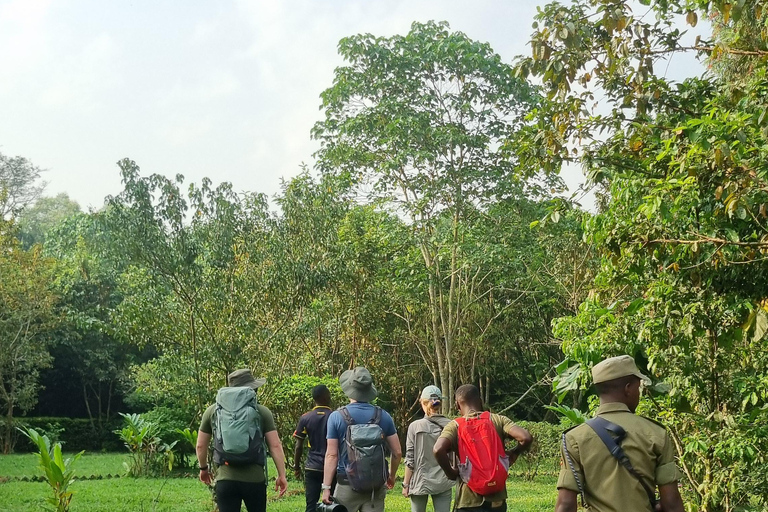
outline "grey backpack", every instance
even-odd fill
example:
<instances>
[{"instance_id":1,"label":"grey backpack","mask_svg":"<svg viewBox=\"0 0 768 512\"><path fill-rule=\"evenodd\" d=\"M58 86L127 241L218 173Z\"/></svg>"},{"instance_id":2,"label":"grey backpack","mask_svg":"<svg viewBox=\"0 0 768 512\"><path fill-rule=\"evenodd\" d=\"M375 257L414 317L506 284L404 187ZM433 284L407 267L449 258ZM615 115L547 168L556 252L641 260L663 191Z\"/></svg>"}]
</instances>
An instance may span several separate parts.
<instances>
[{"instance_id":1,"label":"grey backpack","mask_svg":"<svg viewBox=\"0 0 768 512\"><path fill-rule=\"evenodd\" d=\"M218 465L241 465L256 464L264 466L266 462L266 456L260 416L257 406L257 400L255 391L248 387L226 387L220 389L217 394L214 414L213 431L214 462Z\"/></svg>"},{"instance_id":2,"label":"grey backpack","mask_svg":"<svg viewBox=\"0 0 768 512\"><path fill-rule=\"evenodd\" d=\"M350 487L357 492L370 492L383 488L389 476L387 461L387 446L384 432L380 425L382 411L380 407L376 407L373 418L366 424L357 424L352 417L346 407L340 407L339 411L347 425L345 440L346 457L345 470Z\"/></svg>"}]
</instances>

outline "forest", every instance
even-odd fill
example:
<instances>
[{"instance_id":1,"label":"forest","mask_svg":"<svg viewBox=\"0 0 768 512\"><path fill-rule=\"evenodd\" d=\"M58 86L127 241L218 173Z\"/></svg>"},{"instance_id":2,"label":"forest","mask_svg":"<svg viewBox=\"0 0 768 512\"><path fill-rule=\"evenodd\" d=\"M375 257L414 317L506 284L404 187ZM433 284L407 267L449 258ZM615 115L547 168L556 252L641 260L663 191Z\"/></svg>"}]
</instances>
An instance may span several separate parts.
<instances>
[{"instance_id":1,"label":"forest","mask_svg":"<svg viewBox=\"0 0 768 512\"><path fill-rule=\"evenodd\" d=\"M639 411L666 424L673 436L689 510L722 511L768 508L768 89L768 11L759 0L576 0L539 9L530 38L531 54L506 63L491 47L440 22L414 23L407 34L388 37L360 34L341 39L338 49L344 61L321 96L321 112L310 136L320 145L309 165L274 197L205 179L195 184L125 158L116 163L124 188L88 213L66 195L45 196L43 170L22 156L0 155L0 445L6 454L21 446L17 426L34 417L86 418L88 437L108 446L122 413L139 413L179 429L194 428L229 372L245 366L268 380L258 398L275 411L281 435L286 442L314 384L327 383L337 395L340 372L361 364L372 372L384 406L402 429L417 415L419 389L432 382L446 392L445 413L454 414L452 392L463 383L477 384L489 408L521 421L550 423L562 429L597 407L588 369L608 355L630 354L653 380ZM665 77L666 58L686 51L708 64L704 75L675 82ZM581 190L568 194L560 173L565 165L580 165L588 180ZM689 44L680 25L711 24L711 37ZM597 195L594 211L579 204L587 190Z\"/></svg>"}]
</instances>

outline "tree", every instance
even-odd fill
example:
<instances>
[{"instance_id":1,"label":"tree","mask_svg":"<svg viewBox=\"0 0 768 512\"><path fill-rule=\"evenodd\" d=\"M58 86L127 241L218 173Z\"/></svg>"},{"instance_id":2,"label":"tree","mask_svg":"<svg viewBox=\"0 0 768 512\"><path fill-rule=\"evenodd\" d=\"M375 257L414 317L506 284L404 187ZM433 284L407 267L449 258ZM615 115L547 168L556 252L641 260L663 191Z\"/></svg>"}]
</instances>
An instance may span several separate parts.
<instances>
[{"instance_id":1,"label":"tree","mask_svg":"<svg viewBox=\"0 0 768 512\"><path fill-rule=\"evenodd\" d=\"M15 434L14 415L15 410L26 411L34 406L40 386L39 371L51 363L46 336L55 321L53 308L57 299L50 289L50 261L41 255L39 248L27 252L21 249L12 229L8 229L6 221L0 221L0 309L0 403L4 413L2 446L3 454L12 451Z\"/></svg>"},{"instance_id":2,"label":"tree","mask_svg":"<svg viewBox=\"0 0 768 512\"><path fill-rule=\"evenodd\" d=\"M542 102L536 132L522 147L532 163L544 158L547 166L556 167L567 161L580 161L591 181L608 191L603 211L584 222L589 241L601 248L602 268L594 289L575 317L561 319L556 326L566 357L556 389L562 396L588 384L588 368L606 354L633 353L658 381L647 405L669 423L696 510L713 511L763 505L768 494L768 444L768 403L766 319L766 191L766 68L765 33L754 32L754 19L766 20L760 2L647 1L657 16L653 19L634 15L627 1L579 0L568 6L551 3L538 15L531 43L534 56L519 62L519 75L532 74L542 80L550 101ZM661 58L679 51L697 51L711 62L716 73L674 84L655 72ZM681 31L671 28L674 18L695 24L699 15L712 17L717 31L711 40L684 45ZM738 76L732 71L749 67L750 76Z\"/></svg>"},{"instance_id":3,"label":"tree","mask_svg":"<svg viewBox=\"0 0 768 512\"><path fill-rule=\"evenodd\" d=\"M374 204L393 209L407 218L415 237L427 285L429 355L423 354L443 389L452 396L456 371L457 346L471 341L460 336L465 325L463 296L471 289L482 295L488 290L482 272L472 288L465 277L475 275L475 269L461 267L462 244L466 234L465 221L490 200L521 195L525 187L522 178L536 175L537 168L520 169L515 162L512 141L535 97L531 88L513 76L512 69L486 44L479 43L458 32L450 32L447 24L430 22L426 24L414 23L407 36L377 37L367 34L342 39L338 50L349 64L336 69L333 85L321 94L325 120L315 125L312 136L321 142L317 164L323 172L346 176ZM556 185L556 180L541 175L539 183ZM531 184L529 193L542 191Z\"/></svg>"},{"instance_id":4,"label":"tree","mask_svg":"<svg viewBox=\"0 0 768 512\"><path fill-rule=\"evenodd\" d=\"M19 156L13 157L8 157L0 153L0 218L5 219L16 215L24 208L32 204L41 194L45 186L45 182L39 182L40 176L43 171L25 158Z\"/></svg>"},{"instance_id":5,"label":"tree","mask_svg":"<svg viewBox=\"0 0 768 512\"><path fill-rule=\"evenodd\" d=\"M123 299L118 284L128 264L124 255L116 255L108 249L113 240L110 233L104 229L103 213L75 213L63 219L54 227L43 231L45 239L43 253L54 260L55 278L52 284L60 298L57 308L62 319L52 335L51 355L54 359L53 366L45 375L57 383L55 390L48 390L40 396L40 406L67 411L71 415L87 414L95 434L103 435L110 416L119 404L129 365L138 358L132 347L116 338L112 318Z\"/></svg>"},{"instance_id":6,"label":"tree","mask_svg":"<svg viewBox=\"0 0 768 512\"><path fill-rule=\"evenodd\" d=\"M79 204L68 197L67 193L61 193L54 197L40 197L30 206L21 211L19 218L20 237L24 247L28 248L37 243L43 243L48 233L63 221L81 211Z\"/></svg>"},{"instance_id":7,"label":"tree","mask_svg":"<svg viewBox=\"0 0 768 512\"><path fill-rule=\"evenodd\" d=\"M254 312L262 296L242 283L247 276L241 267L251 256L243 239L261 240L269 215L264 197L259 195L237 196L226 183L214 188L206 178L200 186L191 185L187 194L182 193L183 175L171 179L155 174L143 178L135 162L125 159L119 163L125 187L123 193L108 199L104 216L105 228L111 236L110 250L126 258L128 265L120 280L120 288L123 298L112 320L119 337L140 347L155 347L162 356L138 373L159 400L171 402L193 415L202 413L211 391L223 385L227 373L245 364L250 354L259 354L259 361L269 349L264 332L259 329L264 318Z\"/></svg>"}]
</instances>

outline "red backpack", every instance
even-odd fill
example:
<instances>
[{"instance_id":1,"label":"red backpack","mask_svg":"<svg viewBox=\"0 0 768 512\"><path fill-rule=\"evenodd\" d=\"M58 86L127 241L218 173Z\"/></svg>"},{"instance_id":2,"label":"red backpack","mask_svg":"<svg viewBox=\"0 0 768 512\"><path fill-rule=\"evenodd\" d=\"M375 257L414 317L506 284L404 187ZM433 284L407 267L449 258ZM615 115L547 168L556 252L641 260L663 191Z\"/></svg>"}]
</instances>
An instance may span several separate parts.
<instances>
[{"instance_id":1,"label":"red backpack","mask_svg":"<svg viewBox=\"0 0 768 512\"><path fill-rule=\"evenodd\" d=\"M490 418L490 413L486 411L477 417L465 418L456 418L458 429L459 470L462 479L473 492L480 495L486 495L498 492L505 488L505 483L508 477L509 461L505 451L503 442Z\"/></svg>"}]
</instances>

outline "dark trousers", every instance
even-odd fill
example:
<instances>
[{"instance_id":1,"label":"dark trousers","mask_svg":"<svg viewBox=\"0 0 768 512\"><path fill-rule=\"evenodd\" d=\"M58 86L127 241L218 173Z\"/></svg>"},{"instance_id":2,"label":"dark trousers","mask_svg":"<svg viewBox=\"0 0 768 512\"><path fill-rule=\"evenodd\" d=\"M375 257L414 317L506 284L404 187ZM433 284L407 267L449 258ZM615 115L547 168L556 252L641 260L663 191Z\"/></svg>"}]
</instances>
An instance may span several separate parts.
<instances>
[{"instance_id":1,"label":"dark trousers","mask_svg":"<svg viewBox=\"0 0 768 512\"><path fill-rule=\"evenodd\" d=\"M243 482L225 480L216 482L215 486L216 498L216 502L220 512L240 512L241 508L241 502L245 503L246 508L248 512L266 512L266 482L259 483Z\"/></svg>"},{"instance_id":2,"label":"dark trousers","mask_svg":"<svg viewBox=\"0 0 768 512\"><path fill-rule=\"evenodd\" d=\"M316 512L316 508L321 496L321 486L323 482L323 472L321 471L305 470L305 489L306 507L305 512Z\"/></svg>"},{"instance_id":3,"label":"dark trousers","mask_svg":"<svg viewBox=\"0 0 768 512\"><path fill-rule=\"evenodd\" d=\"M458 508L457 511L466 512L506 512L507 508L506 501L501 506L493 508L490 503L485 502L482 506L478 507Z\"/></svg>"},{"instance_id":4,"label":"dark trousers","mask_svg":"<svg viewBox=\"0 0 768 512\"><path fill-rule=\"evenodd\" d=\"M306 507L305 512L316 512L317 503L319 503L322 492L322 487L324 473L321 471L316 471L305 469L305 489ZM331 495L333 495L336 485L336 477L331 484Z\"/></svg>"}]
</instances>

